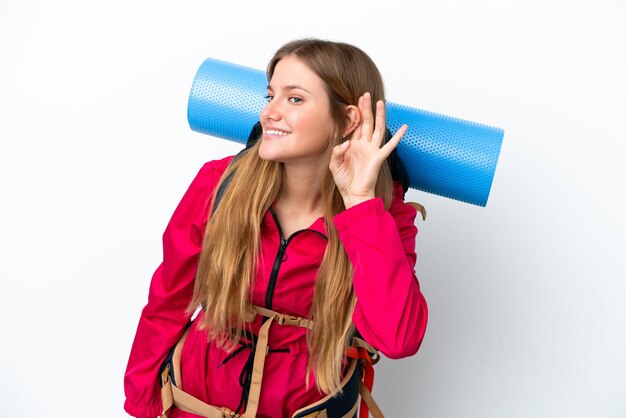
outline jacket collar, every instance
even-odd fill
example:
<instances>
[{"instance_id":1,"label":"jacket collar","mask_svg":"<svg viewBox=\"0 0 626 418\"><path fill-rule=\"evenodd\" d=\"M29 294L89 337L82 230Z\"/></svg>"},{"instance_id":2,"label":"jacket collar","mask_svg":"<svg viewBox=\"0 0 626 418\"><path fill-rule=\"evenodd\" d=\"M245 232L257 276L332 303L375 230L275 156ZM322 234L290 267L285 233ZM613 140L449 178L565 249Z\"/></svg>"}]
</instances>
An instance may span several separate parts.
<instances>
[{"instance_id":1,"label":"jacket collar","mask_svg":"<svg viewBox=\"0 0 626 418\"><path fill-rule=\"evenodd\" d=\"M264 223L268 226L280 232L282 236L282 231L277 217L276 217L272 207L266 212L264 218ZM327 234L324 219L323 217L319 217L307 228L303 230L310 231L314 231L320 234L327 239ZM286 236L283 236L286 240L290 238Z\"/></svg>"}]
</instances>

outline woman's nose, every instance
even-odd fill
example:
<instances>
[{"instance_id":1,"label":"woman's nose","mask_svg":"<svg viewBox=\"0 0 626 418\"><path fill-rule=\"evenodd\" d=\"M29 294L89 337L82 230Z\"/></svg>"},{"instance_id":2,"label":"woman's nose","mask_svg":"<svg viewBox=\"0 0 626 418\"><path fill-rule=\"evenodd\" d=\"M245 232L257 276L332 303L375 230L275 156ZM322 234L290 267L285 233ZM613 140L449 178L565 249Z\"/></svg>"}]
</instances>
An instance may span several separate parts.
<instances>
[{"instance_id":1,"label":"woman's nose","mask_svg":"<svg viewBox=\"0 0 626 418\"><path fill-rule=\"evenodd\" d=\"M269 100L262 110L260 115L262 119L266 119L277 120L281 117L279 115L279 110L274 100Z\"/></svg>"}]
</instances>

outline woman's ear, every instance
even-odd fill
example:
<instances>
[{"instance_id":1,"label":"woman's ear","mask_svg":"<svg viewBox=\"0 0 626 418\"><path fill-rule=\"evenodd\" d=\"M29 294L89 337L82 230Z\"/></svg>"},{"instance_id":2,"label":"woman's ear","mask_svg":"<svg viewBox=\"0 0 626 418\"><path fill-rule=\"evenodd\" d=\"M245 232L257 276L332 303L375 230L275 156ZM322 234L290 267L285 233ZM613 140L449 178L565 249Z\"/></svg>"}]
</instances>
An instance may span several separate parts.
<instances>
[{"instance_id":1,"label":"woman's ear","mask_svg":"<svg viewBox=\"0 0 626 418\"><path fill-rule=\"evenodd\" d=\"M345 107L345 115L346 113L345 121L345 125L343 133L343 137L347 136L354 132L361 122L361 113L358 107L354 105L349 105Z\"/></svg>"}]
</instances>

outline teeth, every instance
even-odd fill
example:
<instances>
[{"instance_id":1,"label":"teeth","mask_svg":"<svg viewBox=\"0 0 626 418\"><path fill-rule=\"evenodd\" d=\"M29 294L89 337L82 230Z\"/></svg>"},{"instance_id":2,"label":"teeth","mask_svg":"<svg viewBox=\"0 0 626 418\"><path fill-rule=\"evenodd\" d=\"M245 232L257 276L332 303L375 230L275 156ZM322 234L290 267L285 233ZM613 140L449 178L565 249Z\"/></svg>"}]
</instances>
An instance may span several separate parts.
<instances>
[{"instance_id":1,"label":"teeth","mask_svg":"<svg viewBox=\"0 0 626 418\"><path fill-rule=\"evenodd\" d=\"M266 134L273 135L279 135L284 136L290 134L287 132L275 130L266 130Z\"/></svg>"}]
</instances>

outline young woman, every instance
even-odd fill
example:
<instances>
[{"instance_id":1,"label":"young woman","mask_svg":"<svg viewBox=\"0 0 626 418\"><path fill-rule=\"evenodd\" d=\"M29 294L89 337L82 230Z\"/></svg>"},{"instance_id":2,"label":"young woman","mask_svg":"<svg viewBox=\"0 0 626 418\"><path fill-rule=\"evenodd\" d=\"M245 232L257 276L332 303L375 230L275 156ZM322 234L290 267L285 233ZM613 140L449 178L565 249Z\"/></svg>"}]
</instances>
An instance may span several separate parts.
<instances>
[{"instance_id":1,"label":"young woman","mask_svg":"<svg viewBox=\"0 0 626 418\"><path fill-rule=\"evenodd\" d=\"M388 159L406 130L406 125L386 141L383 81L373 61L358 48L342 43L308 39L288 43L278 50L268 65L267 104L260 114L261 136L234 160L230 157L204 164L183 197L164 233L164 260L152 278L148 302L141 315L125 376L126 412L137 417L154 417L161 414L160 369L171 348L184 336L184 344L179 344L180 374L175 385L202 402L222 409L227 417L230 410L251 417L291 417L294 412L339 390L346 370L345 351L356 334L391 359L411 356L418 350L426 328L427 308L414 273L415 258L415 208L403 202L404 189L393 178ZM285 315L281 317L260 314L253 305ZM173 407L170 417L194 416ZM262 339L265 349L261 356L256 351ZM299 325L287 320L298 317ZM202 308L192 322L193 312Z\"/></svg>"}]
</instances>

